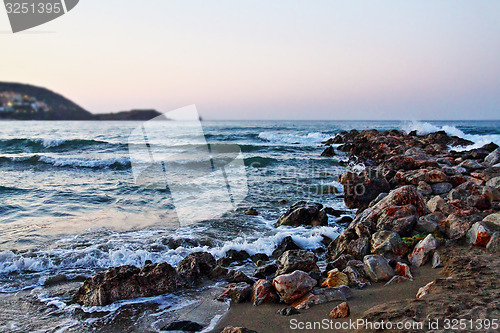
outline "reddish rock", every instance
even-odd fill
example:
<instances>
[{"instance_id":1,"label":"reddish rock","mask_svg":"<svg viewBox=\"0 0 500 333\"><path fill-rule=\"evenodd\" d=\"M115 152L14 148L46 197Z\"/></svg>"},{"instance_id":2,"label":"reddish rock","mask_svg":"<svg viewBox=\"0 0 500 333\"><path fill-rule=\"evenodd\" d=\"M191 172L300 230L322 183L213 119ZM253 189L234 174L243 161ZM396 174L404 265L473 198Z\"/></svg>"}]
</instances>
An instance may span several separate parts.
<instances>
[{"instance_id":1,"label":"reddish rock","mask_svg":"<svg viewBox=\"0 0 500 333\"><path fill-rule=\"evenodd\" d=\"M448 179L447 175L442 171L437 169L429 171L426 175L426 177L425 181L429 183L442 183L447 181Z\"/></svg>"},{"instance_id":2,"label":"reddish rock","mask_svg":"<svg viewBox=\"0 0 500 333\"><path fill-rule=\"evenodd\" d=\"M344 199L345 203L348 208L366 208L370 203L373 200L381 193L388 192L390 191L390 185L384 177L374 170L365 170L361 175L351 172L347 172L340 176L340 182L344 187Z\"/></svg>"},{"instance_id":3,"label":"reddish rock","mask_svg":"<svg viewBox=\"0 0 500 333\"><path fill-rule=\"evenodd\" d=\"M429 235L418 243L417 244L412 252L407 256L411 264L418 267L424 265L431 257L439 245L439 243L433 235L429 234Z\"/></svg>"},{"instance_id":4,"label":"reddish rock","mask_svg":"<svg viewBox=\"0 0 500 333\"><path fill-rule=\"evenodd\" d=\"M216 300L222 301L228 299L230 299L232 302L239 303L245 302L249 300L252 292L252 288L250 284L243 282L234 284L230 284L226 289Z\"/></svg>"},{"instance_id":5,"label":"reddish rock","mask_svg":"<svg viewBox=\"0 0 500 333\"><path fill-rule=\"evenodd\" d=\"M401 238L398 233L390 231L379 231L373 234L371 241L371 252L374 254L381 254L389 252L394 254L398 256L402 256L407 253L406 248L402 242Z\"/></svg>"},{"instance_id":6,"label":"reddish rock","mask_svg":"<svg viewBox=\"0 0 500 333\"><path fill-rule=\"evenodd\" d=\"M347 318L350 314L350 310L349 306L347 302L343 302L335 307L329 314L329 317L332 318L336 319L339 318Z\"/></svg>"},{"instance_id":7,"label":"reddish rock","mask_svg":"<svg viewBox=\"0 0 500 333\"><path fill-rule=\"evenodd\" d=\"M420 299L431 292L432 288L435 284L435 281L433 281L424 286L419 289L416 296L417 299Z\"/></svg>"},{"instance_id":8,"label":"reddish rock","mask_svg":"<svg viewBox=\"0 0 500 333\"><path fill-rule=\"evenodd\" d=\"M396 264L395 271L398 276L402 276L407 278L413 280L413 276L411 272L410 268L407 264L399 262Z\"/></svg>"},{"instance_id":9,"label":"reddish rock","mask_svg":"<svg viewBox=\"0 0 500 333\"><path fill-rule=\"evenodd\" d=\"M473 245L486 247L491 238L492 233L491 232L485 225L483 222L476 222L467 233L466 238L468 243Z\"/></svg>"},{"instance_id":10,"label":"reddish rock","mask_svg":"<svg viewBox=\"0 0 500 333\"><path fill-rule=\"evenodd\" d=\"M302 271L298 270L290 274L286 274L276 277L273 281L273 286L281 297L285 303L290 304L304 295L314 288L317 283L317 281L309 276L308 274Z\"/></svg>"},{"instance_id":11,"label":"reddish rock","mask_svg":"<svg viewBox=\"0 0 500 333\"><path fill-rule=\"evenodd\" d=\"M242 327L238 327L226 326L221 333L257 333L256 331L252 330Z\"/></svg>"},{"instance_id":12,"label":"reddish rock","mask_svg":"<svg viewBox=\"0 0 500 333\"><path fill-rule=\"evenodd\" d=\"M327 277L320 286L324 288L334 287L338 287L342 285L348 285L349 281L347 275L341 272L337 269L333 269L327 273Z\"/></svg>"},{"instance_id":13,"label":"reddish rock","mask_svg":"<svg viewBox=\"0 0 500 333\"><path fill-rule=\"evenodd\" d=\"M279 297L277 294L270 281L264 279L260 279L254 284L252 292L252 297L251 301L254 306L257 306L266 303L279 303Z\"/></svg>"},{"instance_id":14,"label":"reddish rock","mask_svg":"<svg viewBox=\"0 0 500 333\"><path fill-rule=\"evenodd\" d=\"M342 286L335 288L316 288L299 299L292 304L292 308L293 307L299 310L307 309L312 306L326 303L336 301L345 301L352 296L351 290L346 286Z\"/></svg>"},{"instance_id":15,"label":"reddish rock","mask_svg":"<svg viewBox=\"0 0 500 333\"><path fill-rule=\"evenodd\" d=\"M456 240L461 238L465 236L474 223L481 220L481 216L474 214L465 215L467 214L460 215L458 214L453 214L448 216L448 217L444 222L444 230L445 234L449 239Z\"/></svg>"}]
</instances>

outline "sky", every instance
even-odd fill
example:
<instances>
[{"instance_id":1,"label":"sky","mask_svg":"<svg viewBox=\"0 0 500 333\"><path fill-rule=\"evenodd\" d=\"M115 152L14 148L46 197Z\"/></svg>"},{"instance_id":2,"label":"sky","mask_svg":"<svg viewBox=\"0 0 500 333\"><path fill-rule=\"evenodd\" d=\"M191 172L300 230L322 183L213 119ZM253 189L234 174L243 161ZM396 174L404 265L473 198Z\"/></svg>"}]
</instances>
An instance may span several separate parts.
<instances>
[{"instance_id":1,"label":"sky","mask_svg":"<svg viewBox=\"0 0 500 333\"><path fill-rule=\"evenodd\" d=\"M204 1L178 0L82 0L73 10L58 19L23 33L12 34L6 12L0 6L0 81L21 82L45 87L62 94L91 112L110 112L140 108L155 108L161 111L168 111L195 103L203 119L381 119L439 120L454 119L500 119L500 0L365 1L225 0Z\"/></svg>"}]
</instances>

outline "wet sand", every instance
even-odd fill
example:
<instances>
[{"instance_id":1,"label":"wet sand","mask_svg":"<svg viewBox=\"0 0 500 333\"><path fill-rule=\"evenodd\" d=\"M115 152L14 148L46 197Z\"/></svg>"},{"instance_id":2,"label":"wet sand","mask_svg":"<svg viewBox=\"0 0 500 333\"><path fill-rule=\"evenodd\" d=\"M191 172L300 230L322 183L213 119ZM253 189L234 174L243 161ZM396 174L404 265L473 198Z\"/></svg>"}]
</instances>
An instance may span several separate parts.
<instances>
[{"instance_id":1,"label":"wet sand","mask_svg":"<svg viewBox=\"0 0 500 333\"><path fill-rule=\"evenodd\" d=\"M287 305L283 304L266 304L259 306L253 306L249 303L233 304L225 317L223 317L212 332L215 333L220 333L224 327L229 326L244 327L255 330L260 333L297 332L313 332L309 329L292 329L290 321L294 319L298 322L320 322L325 319L330 320L329 315L330 311L341 302L333 302L314 306L306 310L301 310L299 314L287 317L280 316L276 312ZM375 283L370 286L363 289L352 289L354 296L348 300L351 311L349 318L343 319L336 319L333 321L352 321L362 317L365 312L374 306L385 304L389 302L414 299L417 293L419 288L436 279L441 277L440 273L443 269L434 269L428 264L424 266L413 270L414 281L385 286L385 283ZM341 330L348 332L353 330Z\"/></svg>"}]
</instances>

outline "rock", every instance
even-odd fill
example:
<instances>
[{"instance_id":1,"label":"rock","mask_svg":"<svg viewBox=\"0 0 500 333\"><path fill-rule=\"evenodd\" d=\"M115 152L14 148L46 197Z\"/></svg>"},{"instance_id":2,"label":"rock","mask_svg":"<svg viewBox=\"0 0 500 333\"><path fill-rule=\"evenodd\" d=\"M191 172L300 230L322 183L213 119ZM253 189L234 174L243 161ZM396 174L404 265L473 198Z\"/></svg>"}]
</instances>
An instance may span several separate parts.
<instances>
[{"instance_id":1,"label":"rock","mask_svg":"<svg viewBox=\"0 0 500 333\"><path fill-rule=\"evenodd\" d=\"M340 178L340 182L344 187L344 199L345 203L348 208L367 208L372 200L374 200L381 193L386 193L390 191L390 186L387 180L380 175L376 171L370 170L365 170L360 176L352 172L345 172Z\"/></svg>"},{"instance_id":2,"label":"rock","mask_svg":"<svg viewBox=\"0 0 500 333\"><path fill-rule=\"evenodd\" d=\"M292 306L299 310L307 309L312 306L326 303L336 301L345 301L352 296L352 291L346 286L340 286L342 287L330 288L315 288L309 293L308 293L293 303Z\"/></svg>"},{"instance_id":3,"label":"rock","mask_svg":"<svg viewBox=\"0 0 500 333\"><path fill-rule=\"evenodd\" d=\"M433 254L439 245L439 243L431 233L418 243L417 244L412 252L407 256L411 264L417 267L424 265Z\"/></svg>"},{"instance_id":4,"label":"rock","mask_svg":"<svg viewBox=\"0 0 500 333\"><path fill-rule=\"evenodd\" d=\"M351 255L347 254L343 254L339 256L335 259L335 260L327 264L326 271L329 271L335 268L336 268L341 271L345 269L347 267L347 263L355 258Z\"/></svg>"},{"instance_id":5,"label":"rock","mask_svg":"<svg viewBox=\"0 0 500 333\"><path fill-rule=\"evenodd\" d=\"M490 230L495 231L500 231L500 213L492 213L494 214L490 214L483 219L483 222Z\"/></svg>"},{"instance_id":6,"label":"rock","mask_svg":"<svg viewBox=\"0 0 500 333\"><path fill-rule=\"evenodd\" d=\"M445 219L444 215L438 212L434 213L433 213L420 217L417 221L417 222L415 226L415 230L419 232L426 233L431 233L435 232L440 224L441 221Z\"/></svg>"},{"instance_id":7,"label":"rock","mask_svg":"<svg viewBox=\"0 0 500 333\"><path fill-rule=\"evenodd\" d=\"M258 211L255 208L251 208L247 209L244 213L246 214L244 215L255 216L259 215Z\"/></svg>"},{"instance_id":8,"label":"rock","mask_svg":"<svg viewBox=\"0 0 500 333\"><path fill-rule=\"evenodd\" d=\"M430 291L434 285L435 283L435 281L433 281L424 286L419 289L416 296L417 299L420 299L426 295L430 293Z\"/></svg>"},{"instance_id":9,"label":"rock","mask_svg":"<svg viewBox=\"0 0 500 333\"><path fill-rule=\"evenodd\" d=\"M427 183L423 181L419 181L417 189L422 195L427 196L431 194L432 194L432 186Z\"/></svg>"},{"instance_id":10,"label":"rock","mask_svg":"<svg viewBox=\"0 0 500 333\"><path fill-rule=\"evenodd\" d=\"M248 301L250 299L252 292L252 286L245 282L242 282L234 284L230 284L226 289L216 300L222 301L226 299L230 299L233 303L240 303Z\"/></svg>"},{"instance_id":11,"label":"rock","mask_svg":"<svg viewBox=\"0 0 500 333\"><path fill-rule=\"evenodd\" d=\"M452 212L452 208L444 199L439 196L435 196L429 200L426 205L430 212L433 213L437 212L441 212L445 214L449 214Z\"/></svg>"},{"instance_id":12,"label":"rock","mask_svg":"<svg viewBox=\"0 0 500 333\"><path fill-rule=\"evenodd\" d=\"M397 262L395 269L396 274L399 276L405 277L411 280L413 280L413 276L411 272L410 267L405 263Z\"/></svg>"},{"instance_id":13,"label":"rock","mask_svg":"<svg viewBox=\"0 0 500 333\"><path fill-rule=\"evenodd\" d=\"M141 297L149 297L163 294L176 290L185 285L176 270L166 262L153 265L148 265L144 266L140 269L134 266L128 265L115 267L87 278L75 294L73 299L76 303L87 306L105 306L119 300L131 299Z\"/></svg>"},{"instance_id":14,"label":"rock","mask_svg":"<svg viewBox=\"0 0 500 333\"><path fill-rule=\"evenodd\" d=\"M442 171L437 169L434 169L426 173L426 182L429 183L433 184L434 183L444 183L446 182L448 178L446 174Z\"/></svg>"},{"instance_id":15,"label":"rock","mask_svg":"<svg viewBox=\"0 0 500 333\"><path fill-rule=\"evenodd\" d=\"M206 252L197 252L190 254L180 261L177 267L177 271L180 276L193 283L198 283L201 278L210 276L211 271L215 268L217 264L215 259L210 253Z\"/></svg>"},{"instance_id":16,"label":"rock","mask_svg":"<svg viewBox=\"0 0 500 333\"><path fill-rule=\"evenodd\" d=\"M343 302L335 307L329 314L329 317L332 318L336 319L339 318L347 318L350 314L350 310L349 306L347 302Z\"/></svg>"},{"instance_id":17,"label":"rock","mask_svg":"<svg viewBox=\"0 0 500 333\"><path fill-rule=\"evenodd\" d=\"M270 263L268 264L257 268L252 276L261 279L265 279L269 277L274 276L278 268L278 266L274 263Z\"/></svg>"},{"instance_id":18,"label":"rock","mask_svg":"<svg viewBox=\"0 0 500 333\"><path fill-rule=\"evenodd\" d=\"M404 282L408 282L413 280L406 277L397 275L393 277L384 285L387 286Z\"/></svg>"},{"instance_id":19,"label":"rock","mask_svg":"<svg viewBox=\"0 0 500 333\"><path fill-rule=\"evenodd\" d=\"M348 212L344 210L341 210L335 209L331 207L325 207L323 208L327 214L332 216L339 217L343 215L344 214L348 214Z\"/></svg>"},{"instance_id":20,"label":"rock","mask_svg":"<svg viewBox=\"0 0 500 333\"><path fill-rule=\"evenodd\" d=\"M277 294L270 281L264 279L260 279L254 284L252 292L252 296L251 301L254 306L257 306L266 303L279 303L279 297Z\"/></svg>"},{"instance_id":21,"label":"rock","mask_svg":"<svg viewBox=\"0 0 500 333\"><path fill-rule=\"evenodd\" d=\"M314 270L319 271L319 269L316 263L318 259L315 254L309 251L303 250L290 250L283 253L278 260L278 269L276 272L276 276L283 274L287 274L296 270L300 270L306 272Z\"/></svg>"},{"instance_id":22,"label":"rock","mask_svg":"<svg viewBox=\"0 0 500 333\"><path fill-rule=\"evenodd\" d=\"M490 152L491 152L500 147L496 144L492 142L489 142L491 143L485 145L480 148L487 151Z\"/></svg>"},{"instance_id":23,"label":"rock","mask_svg":"<svg viewBox=\"0 0 500 333\"><path fill-rule=\"evenodd\" d=\"M489 165L494 165L500 163L500 148L495 149L495 150L485 157L484 162Z\"/></svg>"},{"instance_id":24,"label":"rock","mask_svg":"<svg viewBox=\"0 0 500 333\"><path fill-rule=\"evenodd\" d=\"M246 251L242 250L237 250L231 249L226 252L225 257L221 258L217 260L217 264L218 264L225 267L229 266L231 263L236 262L242 262L250 258L250 256Z\"/></svg>"},{"instance_id":25,"label":"rock","mask_svg":"<svg viewBox=\"0 0 500 333\"><path fill-rule=\"evenodd\" d=\"M296 314L300 314L300 313L296 308L292 307L286 307L277 311L277 315L278 314L282 316L290 316Z\"/></svg>"},{"instance_id":26,"label":"rock","mask_svg":"<svg viewBox=\"0 0 500 333\"><path fill-rule=\"evenodd\" d=\"M465 160L459 164L459 166L464 168L469 172L484 168L484 166L480 163L474 160Z\"/></svg>"},{"instance_id":27,"label":"rock","mask_svg":"<svg viewBox=\"0 0 500 333\"><path fill-rule=\"evenodd\" d=\"M443 267L444 266L441 259L440 254L439 256L438 252L434 252L432 259L432 267L435 268Z\"/></svg>"},{"instance_id":28,"label":"rock","mask_svg":"<svg viewBox=\"0 0 500 333\"><path fill-rule=\"evenodd\" d=\"M499 253L500 251L500 232L494 232L491 238L486 247L487 249L488 250L493 253Z\"/></svg>"},{"instance_id":29,"label":"rock","mask_svg":"<svg viewBox=\"0 0 500 333\"><path fill-rule=\"evenodd\" d=\"M231 269L230 271L229 269L225 276L225 280L228 282L233 283L245 282L251 285L255 282L241 271Z\"/></svg>"},{"instance_id":30,"label":"rock","mask_svg":"<svg viewBox=\"0 0 500 333\"><path fill-rule=\"evenodd\" d=\"M498 177L496 177L492 178L486 182L486 185L492 187L496 189L500 189L500 176Z\"/></svg>"},{"instance_id":31,"label":"rock","mask_svg":"<svg viewBox=\"0 0 500 333\"><path fill-rule=\"evenodd\" d=\"M325 288L334 287L338 287L342 285L348 285L349 281L347 275L341 272L337 269L333 269L327 273L327 277L323 283L322 282L321 287Z\"/></svg>"},{"instance_id":32,"label":"rock","mask_svg":"<svg viewBox=\"0 0 500 333\"><path fill-rule=\"evenodd\" d=\"M321 156L324 157L331 157L335 155L336 155L335 150L333 146L331 146L327 147L322 153Z\"/></svg>"},{"instance_id":33,"label":"rock","mask_svg":"<svg viewBox=\"0 0 500 333\"><path fill-rule=\"evenodd\" d=\"M381 214L376 224L376 230L386 230L395 232L403 236L407 236L410 234L414 227L418 218L416 214L416 210L414 206L410 204L402 206L395 206L386 208Z\"/></svg>"},{"instance_id":34,"label":"rock","mask_svg":"<svg viewBox=\"0 0 500 333\"><path fill-rule=\"evenodd\" d=\"M367 278L366 274L364 270L364 265L362 261L357 260L353 260L348 263L347 267L342 272L347 275L349 282L349 287L353 287L361 289L365 287L371 285Z\"/></svg>"},{"instance_id":35,"label":"rock","mask_svg":"<svg viewBox=\"0 0 500 333\"><path fill-rule=\"evenodd\" d=\"M366 255L370 253L370 238L366 237L354 239L349 236L345 236L348 234L343 233L329 245L328 250L327 256L332 260L336 259L339 255L344 254L353 256L356 259L362 259Z\"/></svg>"},{"instance_id":36,"label":"rock","mask_svg":"<svg viewBox=\"0 0 500 333\"><path fill-rule=\"evenodd\" d=\"M343 216L335 222L340 225L346 225L350 224L353 220L353 218L349 216Z\"/></svg>"},{"instance_id":37,"label":"rock","mask_svg":"<svg viewBox=\"0 0 500 333\"><path fill-rule=\"evenodd\" d=\"M328 218L326 212L322 209L323 205L316 203L308 202L304 201L300 201L291 206L277 221L277 226L285 225L290 226L312 225L313 226L324 226L328 225Z\"/></svg>"},{"instance_id":38,"label":"rock","mask_svg":"<svg viewBox=\"0 0 500 333\"><path fill-rule=\"evenodd\" d=\"M486 246L490 240L492 234L488 228L486 227L484 223L480 222L476 222L467 233L466 238L467 242L470 244L478 246Z\"/></svg>"},{"instance_id":39,"label":"rock","mask_svg":"<svg viewBox=\"0 0 500 333\"><path fill-rule=\"evenodd\" d=\"M445 227L444 231L447 237L452 240L457 240L465 236L474 223L481 220L481 216L477 215L464 215L451 214L444 222Z\"/></svg>"},{"instance_id":40,"label":"rock","mask_svg":"<svg viewBox=\"0 0 500 333\"><path fill-rule=\"evenodd\" d=\"M431 185L432 191L433 194L438 195L442 194L447 193L452 190L453 187L452 184L451 184L447 182L442 182L444 183L439 183L433 184Z\"/></svg>"},{"instance_id":41,"label":"rock","mask_svg":"<svg viewBox=\"0 0 500 333\"><path fill-rule=\"evenodd\" d=\"M226 326L221 333L258 333L256 331L241 327L238 327Z\"/></svg>"},{"instance_id":42,"label":"rock","mask_svg":"<svg viewBox=\"0 0 500 333\"><path fill-rule=\"evenodd\" d=\"M176 321L171 323L160 330L167 331L174 331L193 332L197 332L202 330L203 326L195 322L189 321Z\"/></svg>"},{"instance_id":43,"label":"rock","mask_svg":"<svg viewBox=\"0 0 500 333\"><path fill-rule=\"evenodd\" d=\"M393 253L399 256L403 256L407 253L406 249L401 240L401 238L398 233L390 231L383 230L379 231L372 235L371 244L371 252L374 254L383 254L388 252Z\"/></svg>"},{"instance_id":44,"label":"rock","mask_svg":"<svg viewBox=\"0 0 500 333\"><path fill-rule=\"evenodd\" d=\"M363 258L365 272L371 280L375 282L388 280L395 275L394 271L389 265L386 259L380 255L368 255Z\"/></svg>"},{"instance_id":45,"label":"rock","mask_svg":"<svg viewBox=\"0 0 500 333\"><path fill-rule=\"evenodd\" d=\"M314 288L317 283L317 281L313 279L306 273L297 269L293 273L281 275L277 277L273 280L273 285L276 290L286 304L290 304L304 295Z\"/></svg>"},{"instance_id":46,"label":"rock","mask_svg":"<svg viewBox=\"0 0 500 333\"><path fill-rule=\"evenodd\" d=\"M263 253L258 253L256 254L255 254L250 257L253 262L256 263L259 261L264 262L269 261L269 258L267 254Z\"/></svg>"},{"instance_id":47,"label":"rock","mask_svg":"<svg viewBox=\"0 0 500 333\"><path fill-rule=\"evenodd\" d=\"M273 252L272 257L277 258L279 258L285 251L292 250L297 250L302 249L292 240L294 239L290 236L286 236L281 242Z\"/></svg>"}]
</instances>

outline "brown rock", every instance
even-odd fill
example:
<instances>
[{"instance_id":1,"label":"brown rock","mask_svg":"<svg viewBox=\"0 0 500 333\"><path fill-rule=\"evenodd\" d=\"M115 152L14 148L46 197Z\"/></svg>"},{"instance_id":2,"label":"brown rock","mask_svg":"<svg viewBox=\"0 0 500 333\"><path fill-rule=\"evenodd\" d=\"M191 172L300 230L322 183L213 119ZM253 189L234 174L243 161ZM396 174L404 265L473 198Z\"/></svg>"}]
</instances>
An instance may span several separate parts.
<instances>
[{"instance_id":1,"label":"brown rock","mask_svg":"<svg viewBox=\"0 0 500 333\"><path fill-rule=\"evenodd\" d=\"M257 306L266 303L279 303L279 297L277 294L270 281L264 279L260 279L254 284L252 293L252 297L251 301L254 306Z\"/></svg>"},{"instance_id":2,"label":"brown rock","mask_svg":"<svg viewBox=\"0 0 500 333\"><path fill-rule=\"evenodd\" d=\"M411 272L410 268L407 264L399 262L396 264L395 271L398 276L402 276L407 278L413 280L413 276Z\"/></svg>"},{"instance_id":3,"label":"brown rock","mask_svg":"<svg viewBox=\"0 0 500 333\"><path fill-rule=\"evenodd\" d=\"M316 203L308 202L304 201L300 201L291 206L288 211L283 214L277 221L277 226L283 225L292 226L310 225L315 226L324 226L328 225L328 218L326 212L322 209L323 205Z\"/></svg>"},{"instance_id":4,"label":"brown rock","mask_svg":"<svg viewBox=\"0 0 500 333\"><path fill-rule=\"evenodd\" d=\"M350 310L349 306L347 302L343 302L335 307L330 313L329 316L331 318L337 319L338 318L347 318L350 314Z\"/></svg>"},{"instance_id":5,"label":"brown rock","mask_svg":"<svg viewBox=\"0 0 500 333\"><path fill-rule=\"evenodd\" d=\"M325 280L321 285L321 287L325 288L338 287L342 285L348 285L349 281L347 275L341 272L337 269L333 269L327 273L327 277Z\"/></svg>"},{"instance_id":6,"label":"brown rock","mask_svg":"<svg viewBox=\"0 0 500 333\"><path fill-rule=\"evenodd\" d=\"M242 282L234 284L230 284L227 288L216 300L222 301L229 298L232 302L239 303L245 302L249 300L252 292L252 286L245 282Z\"/></svg>"},{"instance_id":7,"label":"brown rock","mask_svg":"<svg viewBox=\"0 0 500 333\"><path fill-rule=\"evenodd\" d=\"M283 253L278 260L278 269L276 272L276 276L289 273L298 270L306 272L313 271L320 271L316 263L318 259L315 254L309 251L303 250L290 250Z\"/></svg>"},{"instance_id":8,"label":"brown rock","mask_svg":"<svg viewBox=\"0 0 500 333\"><path fill-rule=\"evenodd\" d=\"M336 301L345 301L352 296L351 290L346 286L342 286L335 288L315 288L310 292L305 295L293 303L292 306L299 310L307 309L312 306L326 303Z\"/></svg>"},{"instance_id":9,"label":"brown rock","mask_svg":"<svg viewBox=\"0 0 500 333\"><path fill-rule=\"evenodd\" d=\"M290 274L286 274L276 277L273 281L273 285L274 287L285 303L290 304L304 295L314 288L317 283L317 281L312 278L306 273L298 270Z\"/></svg>"},{"instance_id":10,"label":"brown rock","mask_svg":"<svg viewBox=\"0 0 500 333\"><path fill-rule=\"evenodd\" d=\"M177 271L180 276L193 283L198 283L204 277L209 277L212 271L217 265L215 258L211 254L207 252L198 252L190 254L180 261L177 267Z\"/></svg>"},{"instance_id":11,"label":"brown rock","mask_svg":"<svg viewBox=\"0 0 500 333\"><path fill-rule=\"evenodd\" d=\"M221 333L257 333L256 331L241 327L238 327L226 326Z\"/></svg>"}]
</instances>

